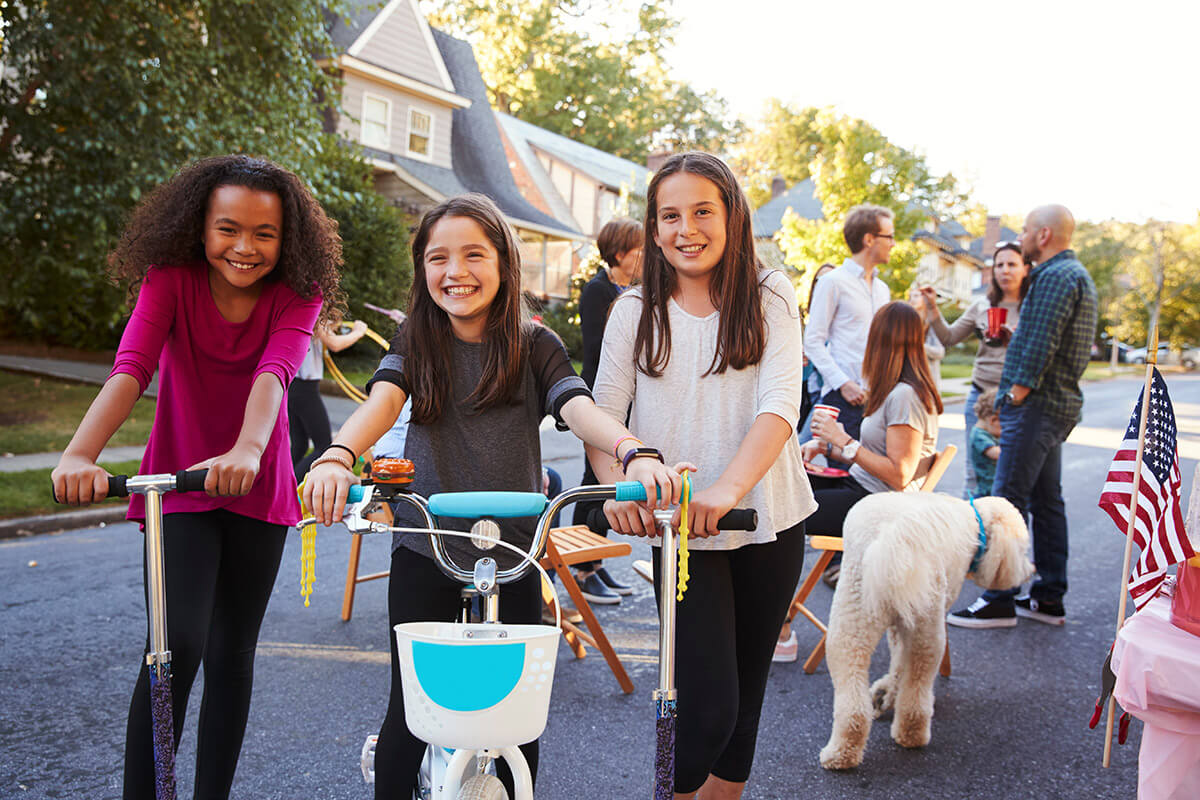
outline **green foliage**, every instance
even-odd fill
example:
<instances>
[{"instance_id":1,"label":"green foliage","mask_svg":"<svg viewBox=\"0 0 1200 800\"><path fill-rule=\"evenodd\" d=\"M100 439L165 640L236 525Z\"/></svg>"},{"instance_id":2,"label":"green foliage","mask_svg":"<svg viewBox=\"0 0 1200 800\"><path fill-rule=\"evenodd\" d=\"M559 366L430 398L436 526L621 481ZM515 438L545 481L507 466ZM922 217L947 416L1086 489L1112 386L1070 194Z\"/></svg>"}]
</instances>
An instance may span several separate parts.
<instances>
[{"instance_id":1,"label":"green foliage","mask_svg":"<svg viewBox=\"0 0 1200 800\"><path fill-rule=\"evenodd\" d=\"M653 150L720 149L727 138L736 132L736 124L729 120L725 101L672 78L663 53L672 44L680 22L670 16L668 0L644 0L634 8L627 4L593 4L588 0L438 0L429 16L431 23L472 43L493 106L501 111L610 153L641 162Z\"/></svg>"},{"instance_id":2,"label":"green foliage","mask_svg":"<svg viewBox=\"0 0 1200 800\"><path fill-rule=\"evenodd\" d=\"M1119 302L1124 291L1123 284L1128 284L1128 278L1123 276L1123 272L1132 254L1132 248L1127 242L1129 227L1116 222L1096 223L1084 222L1077 227L1074 240L1074 249L1095 283L1098 299L1098 331L1111 333L1116 329L1119 318Z\"/></svg>"},{"instance_id":3,"label":"green foliage","mask_svg":"<svg viewBox=\"0 0 1200 800\"><path fill-rule=\"evenodd\" d=\"M124 293L105 278L104 265L127 215L140 198L187 162L214 154L245 152L268 157L307 178L343 225L353 291L378 290L366 277L370 260L379 257L389 280L397 275L396 259L384 242L383 231L396 217L362 190L362 170L322 132L325 105L316 98L338 98L340 90L314 60L312 54L332 51L324 12L344 13L343 1L279 0L269 3L174 0L148 4L137 0L35 0L6 6L2 44L5 73L0 86L0 242L0 273L13 278L0 300L4 334L98 348L115 346L125 311ZM361 244L353 240L361 231L369 240Z\"/></svg>"},{"instance_id":4,"label":"green foliage","mask_svg":"<svg viewBox=\"0 0 1200 800\"><path fill-rule=\"evenodd\" d=\"M895 214L896 245L887 264L880 268L880 277L890 286L893 297L903 297L914 279L921 251L911 237L928 215L952 216L964 210L966 199L952 175L938 176L932 172L921 155L894 144L868 122L836 114L832 109L795 109L776 100L769 104L761 131L747 139L734 160L755 194L761 198L764 182L769 187L770 178L778 173L791 183L811 176L825 216L821 221L806 220L793 213L786 214L776 238L789 264L798 270L797 289L806 296L815 270L824 262L840 264L849 254L842 236L842 224L849 209L868 202L890 208Z\"/></svg>"},{"instance_id":5,"label":"green foliage","mask_svg":"<svg viewBox=\"0 0 1200 800\"><path fill-rule=\"evenodd\" d=\"M1109 233L1124 247L1122 272L1118 279L1109 332L1123 341L1140 344L1147 342L1150 329L1157 322L1160 341L1169 342L1175 349L1200 342L1200 218L1191 224L1169 223L1151 220L1143 224L1109 223Z\"/></svg>"}]
</instances>

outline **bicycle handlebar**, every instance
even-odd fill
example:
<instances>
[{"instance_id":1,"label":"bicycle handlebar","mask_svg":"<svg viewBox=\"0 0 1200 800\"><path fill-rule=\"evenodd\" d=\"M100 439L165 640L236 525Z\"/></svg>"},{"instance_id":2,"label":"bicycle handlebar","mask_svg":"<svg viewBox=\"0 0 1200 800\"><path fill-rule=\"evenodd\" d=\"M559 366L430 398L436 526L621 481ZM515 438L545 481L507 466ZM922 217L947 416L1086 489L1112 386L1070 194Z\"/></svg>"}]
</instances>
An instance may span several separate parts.
<instances>
[{"instance_id":1,"label":"bicycle handlebar","mask_svg":"<svg viewBox=\"0 0 1200 800\"><path fill-rule=\"evenodd\" d=\"M729 511L718 520L717 525L718 530L731 530L752 531L756 529L758 522L756 509L748 508L736 508ZM602 507L594 507L589 512L586 518L586 526L594 532L603 535L610 527Z\"/></svg>"},{"instance_id":2,"label":"bicycle handlebar","mask_svg":"<svg viewBox=\"0 0 1200 800\"><path fill-rule=\"evenodd\" d=\"M203 491L208 469L191 470L182 470L174 474L140 475L129 476L123 475L109 475L106 498L123 498L133 494L145 494L149 489L161 492L172 491L177 493ZM57 496L52 487L52 495L56 504L62 502Z\"/></svg>"}]
</instances>

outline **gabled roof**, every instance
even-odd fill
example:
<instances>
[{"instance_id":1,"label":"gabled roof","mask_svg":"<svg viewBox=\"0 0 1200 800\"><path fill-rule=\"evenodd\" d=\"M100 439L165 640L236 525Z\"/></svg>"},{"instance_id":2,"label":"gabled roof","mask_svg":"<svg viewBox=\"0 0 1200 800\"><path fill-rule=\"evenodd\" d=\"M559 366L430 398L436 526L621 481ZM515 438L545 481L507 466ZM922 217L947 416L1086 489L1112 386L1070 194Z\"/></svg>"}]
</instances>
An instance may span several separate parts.
<instances>
[{"instance_id":1,"label":"gabled roof","mask_svg":"<svg viewBox=\"0 0 1200 800\"><path fill-rule=\"evenodd\" d=\"M330 24L330 33L338 52L442 91L454 92L454 86L433 39L431 29L415 0L347 0L348 11L345 19L327 14Z\"/></svg>"},{"instance_id":2,"label":"gabled roof","mask_svg":"<svg viewBox=\"0 0 1200 800\"><path fill-rule=\"evenodd\" d=\"M823 220L823 212L821 204L815 193L815 185L810 178L796 184L779 196L771 200L755 211L753 215L753 227L755 238L771 238L781 227L785 212L789 207L801 218L813 220Z\"/></svg>"},{"instance_id":3,"label":"gabled roof","mask_svg":"<svg viewBox=\"0 0 1200 800\"><path fill-rule=\"evenodd\" d=\"M624 185L632 194L644 197L652 172L645 166L598 149L497 111L495 115L515 146L520 141L531 147L545 152L615 191L619 191Z\"/></svg>"},{"instance_id":4,"label":"gabled roof","mask_svg":"<svg viewBox=\"0 0 1200 800\"><path fill-rule=\"evenodd\" d=\"M434 29L433 36L457 93L472 101L470 107L453 109L451 151L454 177L464 189L488 195L511 221L531 223L569 238L583 238L579 231L562 223L530 204L521 196L509 168L498 125L488 101L486 89L470 43ZM440 178L450 185L449 177L442 174ZM438 170L424 163L426 170Z\"/></svg>"},{"instance_id":5,"label":"gabled roof","mask_svg":"<svg viewBox=\"0 0 1200 800\"><path fill-rule=\"evenodd\" d=\"M980 237L971 241L968 249L971 254L985 262L989 262L992 257L992 253L984 253L983 248L984 238ZM1002 242L1018 242L1020 238L1018 233L1007 227L1001 227L997 243Z\"/></svg>"}]
</instances>

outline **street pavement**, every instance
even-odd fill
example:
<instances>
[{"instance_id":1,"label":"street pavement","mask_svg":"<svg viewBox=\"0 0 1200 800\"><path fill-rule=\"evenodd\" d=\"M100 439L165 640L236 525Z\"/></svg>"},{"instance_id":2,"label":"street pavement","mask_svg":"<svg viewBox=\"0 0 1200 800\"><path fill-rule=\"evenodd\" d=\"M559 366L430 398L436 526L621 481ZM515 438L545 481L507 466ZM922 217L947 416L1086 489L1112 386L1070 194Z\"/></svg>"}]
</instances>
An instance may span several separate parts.
<instances>
[{"instance_id":1,"label":"street pavement","mask_svg":"<svg viewBox=\"0 0 1200 800\"><path fill-rule=\"evenodd\" d=\"M806 676L798 663L773 665L761 722L756 763L745 798L1134 798L1141 723L1134 722L1128 745L1115 748L1111 769L1100 767L1103 734L1085 727L1099 688L1100 665L1113 636L1123 541L1095 501L1141 385L1137 379L1088 384L1084 420L1064 449L1064 487L1071 527L1071 589L1067 597L1068 624L1059 629L1024 620L1014 629L990 631L949 630L954 675L937 679L933 741L926 749L907 751L891 742L885 720L874 725L863 766L849 773L828 773L818 765L817 753L828 737L833 697L826 667ZM0 798L119 797L126 709L145 638L140 536L133 525L121 524L0 542L4 646L0 654ZM258 648L254 702L233 795L260 798L362 798L372 796L358 771L359 752L365 736L379 729L389 683L384 581L359 586L353 620L343 624L339 615L349 542L336 527L318 534L317 587L308 609L299 595L299 536L289 541ZM626 557L609 566L637 583L635 596L597 611L637 688L624 696L597 652L577 661L561 646L548 727L542 739L539 798L626 798L647 796L652 774L657 623L651 590L631 574ZM1200 377L1172 374L1168 379L1179 421L1186 500L1200 451ZM543 430L545 460L573 484L581 469L579 447L571 435ZM196 685L179 753L180 797L190 796L201 685ZM365 541L362 572L386 568L389 545L383 538ZM940 446L963 443L961 404L943 416ZM961 488L962 456L951 466L939 489L956 495ZM825 617L832 592L818 585L811 606ZM816 629L797 623L802 651L816 643ZM886 669L886 646L879 645L871 675ZM972 600L980 591L969 583L958 605ZM633 558L648 558L648 547L635 541Z\"/></svg>"}]
</instances>

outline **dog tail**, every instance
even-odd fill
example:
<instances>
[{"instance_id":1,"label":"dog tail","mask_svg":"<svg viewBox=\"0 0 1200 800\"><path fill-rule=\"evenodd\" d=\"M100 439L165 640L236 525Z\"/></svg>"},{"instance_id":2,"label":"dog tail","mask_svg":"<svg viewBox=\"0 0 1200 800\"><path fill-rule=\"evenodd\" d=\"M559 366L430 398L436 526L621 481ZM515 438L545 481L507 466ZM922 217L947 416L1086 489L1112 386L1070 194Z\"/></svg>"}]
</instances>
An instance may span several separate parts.
<instances>
[{"instance_id":1,"label":"dog tail","mask_svg":"<svg viewBox=\"0 0 1200 800\"><path fill-rule=\"evenodd\" d=\"M931 611L933 606L943 602L942 591L937 591L937 584L943 578L938 573L936 559L930 551L929 519L913 514L901 514L896 517L881 522L876 534L866 547L862 557L862 598L867 614L877 619L895 616L905 625L911 625Z\"/></svg>"}]
</instances>

